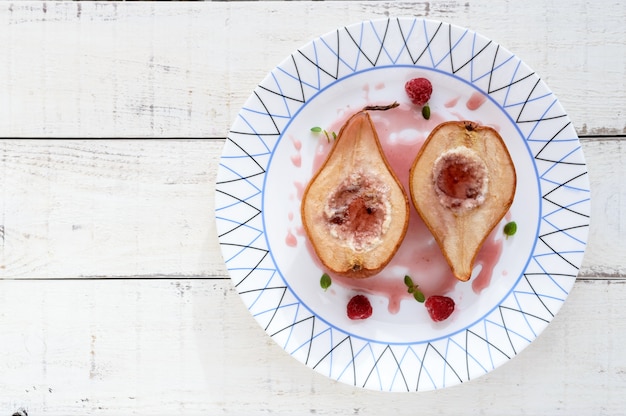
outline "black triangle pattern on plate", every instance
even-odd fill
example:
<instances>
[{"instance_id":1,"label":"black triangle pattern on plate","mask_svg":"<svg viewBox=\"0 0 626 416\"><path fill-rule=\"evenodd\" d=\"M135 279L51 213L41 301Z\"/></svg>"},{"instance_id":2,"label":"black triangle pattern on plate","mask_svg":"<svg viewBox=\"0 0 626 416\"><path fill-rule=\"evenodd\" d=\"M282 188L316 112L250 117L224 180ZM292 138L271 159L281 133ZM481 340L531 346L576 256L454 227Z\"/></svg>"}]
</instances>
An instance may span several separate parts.
<instances>
[{"instance_id":1,"label":"black triangle pattern on plate","mask_svg":"<svg viewBox=\"0 0 626 416\"><path fill-rule=\"evenodd\" d=\"M587 172L577 136L567 116L543 81L518 58L495 43L471 31L445 23L417 18L392 18L363 22L340 29L314 40L293 54L269 74L245 103L232 127L225 145L216 183L216 222L224 259L236 287L249 310L271 337L292 356L330 378L355 386L388 391L419 391L437 389L468 381L491 371L517 354L537 337L560 308L575 280L585 247L590 208ZM344 77L376 67L411 66L447 73L472 84L509 114L534 155L542 195L537 245L517 283L497 307L467 328L438 339L415 343L401 343L364 339L323 321L296 297L273 263L263 229L261 196L272 153L291 117L315 95ZM553 135L537 134L539 125ZM489 65L476 65L477 60Z\"/></svg>"}]
</instances>

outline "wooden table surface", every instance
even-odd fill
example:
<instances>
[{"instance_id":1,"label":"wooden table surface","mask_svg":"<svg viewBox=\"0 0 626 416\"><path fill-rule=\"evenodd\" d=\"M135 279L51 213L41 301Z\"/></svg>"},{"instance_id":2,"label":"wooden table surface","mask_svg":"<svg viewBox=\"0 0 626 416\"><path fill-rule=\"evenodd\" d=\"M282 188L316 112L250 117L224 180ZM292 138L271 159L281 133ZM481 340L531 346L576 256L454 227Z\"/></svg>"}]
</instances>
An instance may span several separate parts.
<instances>
[{"instance_id":1,"label":"wooden table surface","mask_svg":"<svg viewBox=\"0 0 626 416\"><path fill-rule=\"evenodd\" d=\"M385 2L17 2L0 2L0 145L0 415L320 414L607 415L626 414L626 241L626 24L626 2L469 0L463 1ZM592 193L592 213L587 250L573 291L549 327L521 354L489 374L462 385L431 392L398 394L367 391L332 381L293 359L263 331L243 305L227 274L216 235L214 209L215 176L225 136L248 95L273 67L309 40L337 28L363 20L392 16L424 16L468 27L513 51L542 77L568 113L580 137L588 167Z\"/></svg>"}]
</instances>

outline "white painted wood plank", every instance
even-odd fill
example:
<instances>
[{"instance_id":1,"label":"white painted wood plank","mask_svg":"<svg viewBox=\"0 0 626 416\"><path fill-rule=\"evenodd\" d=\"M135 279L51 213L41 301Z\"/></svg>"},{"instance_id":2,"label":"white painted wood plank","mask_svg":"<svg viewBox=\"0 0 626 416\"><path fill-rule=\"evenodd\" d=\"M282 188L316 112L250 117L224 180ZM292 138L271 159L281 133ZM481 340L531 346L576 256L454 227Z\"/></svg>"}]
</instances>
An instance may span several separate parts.
<instances>
[{"instance_id":1,"label":"white painted wood plank","mask_svg":"<svg viewBox=\"0 0 626 416\"><path fill-rule=\"evenodd\" d=\"M171 276L211 276L224 273L223 261L216 251L217 243L213 205L214 182L223 141L201 140L190 142L183 140L115 140L107 141L5 140L0 143L0 187L3 191L2 206L3 243L0 249L0 276L56 278L74 276L134 276L167 274Z\"/></svg>"},{"instance_id":2,"label":"white painted wood plank","mask_svg":"<svg viewBox=\"0 0 626 416\"><path fill-rule=\"evenodd\" d=\"M417 412L429 414L498 415L619 415L626 407L626 356L622 353L626 324L623 305L626 300L626 284L622 281L578 281L561 311L540 337L517 357L491 373L466 384L439 391L414 394L392 394L367 391L340 384L314 372L292 358L264 333L247 311L227 280L99 281L0 281L0 392L0 410L7 415L22 407L31 415L82 415L243 414L247 415L270 414L283 415L304 414L413 415Z\"/></svg>"},{"instance_id":3,"label":"white painted wood plank","mask_svg":"<svg viewBox=\"0 0 626 416\"><path fill-rule=\"evenodd\" d=\"M580 134L626 134L625 108L626 102L626 2L607 2L600 7L582 0L547 3L541 0L530 0L526 2L475 0L470 2L170 2L4 2L0 3L0 114L0 135L76 137L122 136L161 137L173 136L194 137L225 136L237 113L254 88L276 65L309 40L340 27L366 19L411 15L443 20L475 30L517 54L544 79L557 96Z\"/></svg>"},{"instance_id":4,"label":"white painted wood plank","mask_svg":"<svg viewBox=\"0 0 626 416\"><path fill-rule=\"evenodd\" d=\"M626 187L623 182L626 177L626 140L595 139L582 141L589 174L591 194L591 222L588 241L581 270L581 274L585 276L595 276L599 275L617 277L626 277L626 249L624 236L626 232Z\"/></svg>"},{"instance_id":5,"label":"white painted wood plank","mask_svg":"<svg viewBox=\"0 0 626 416\"><path fill-rule=\"evenodd\" d=\"M64 278L110 276L127 277L158 276L227 276L227 271L223 262L215 227L214 199L215 177L223 144L222 140L17 140L0 140L0 187L3 191L2 208L3 244L0 248L0 276L24 278ZM626 188L620 183L626 175L624 142L616 139L582 140L588 165L592 192L592 218L587 249L580 275L588 277L626 277L626 252L619 242L626 231Z\"/></svg>"}]
</instances>

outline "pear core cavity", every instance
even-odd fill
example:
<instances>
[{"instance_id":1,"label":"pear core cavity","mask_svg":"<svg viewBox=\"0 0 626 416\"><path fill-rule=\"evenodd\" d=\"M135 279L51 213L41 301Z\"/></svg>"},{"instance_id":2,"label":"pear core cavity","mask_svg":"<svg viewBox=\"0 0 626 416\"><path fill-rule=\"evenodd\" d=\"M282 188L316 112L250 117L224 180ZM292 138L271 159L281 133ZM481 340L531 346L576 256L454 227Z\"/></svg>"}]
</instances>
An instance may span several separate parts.
<instances>
[{"instance_id":1,"label":"pear core cavity","mask_svg":"<svg viewBox=\"0 0 626 416\"><path fill-rule=\"evenodd\" d=\"M464 146L460 146L442 153L435 161L433 168L433 182L441 205L458 212L468 211L478 207L484 202L488 189L488 170L483 160L472 150Z\"/></svg>"},{"instance_id":2,"label":"pear core cavity","mask_svg":"<svg viewBox=\"0 0 626 416\"><path fill-rule=\"evenodd\" d=\"M356 251L363 251L371 249L380 243L383 236L389 227L391 206L389 200L389 189L383 182L375 177L364 172L359 172L352 174L339 184L335 190L330 194L325 207L325 216L331 235L341 241L346 245Z\"/></svg>"}]
</instances>

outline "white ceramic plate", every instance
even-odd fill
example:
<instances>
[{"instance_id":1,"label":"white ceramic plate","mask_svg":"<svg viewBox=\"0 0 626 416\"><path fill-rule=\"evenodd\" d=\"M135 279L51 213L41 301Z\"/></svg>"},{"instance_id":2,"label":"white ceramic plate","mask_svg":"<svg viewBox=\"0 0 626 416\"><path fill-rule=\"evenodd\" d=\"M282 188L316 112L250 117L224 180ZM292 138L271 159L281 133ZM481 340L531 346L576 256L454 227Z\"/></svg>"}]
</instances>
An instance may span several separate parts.
<instances>
[{"instance_id":1,"label":"white ceramic plate","mask_svg":"<svg viewBox=\"0 0 626 416\"><path fill-rule=\"evenodd\" d=\"M257 86L235 120L223 151L216 186L216 221L222 253L235 287L254 318L283 349L304 364L333 379L364 388L387 391L422 391L446 387L471 380L500 366L530 344L552 320L573 286L585 249L589 222L590 196L586 167L577 134L557 99L537 75L515 55L475 32L442 22L412 18L395 18L363 22L336 30L310 42L283 61ZM515 200L509 212L488 238L469 283L452 281L439 250L412 207L410 230L395 258L379 276L359 282L335 281L327 291L319 286L323 270L310 249L299 217L301 192L330 147L324 134L310 131L316 125L331 133L337 131L346 117L368 104L386 104L399 101L398 109L371 113L387 156L395 172L405 184L409 166L426 136L438 123L448 120L471 120L496 128L504 139L515 164L518 180ZM446 294L456 301L456 311L441 324L430 321L423 305L412 300L403 283L403 275L409 274L430 294ZM423 76L432 81L431 118L427 122L404 94L404 83L410 78ZM346 303L356 292L368 295L375 311L368 320L352 321L346 317ZM501 230L507 221L516 221L519 232L506 239Z\"/></svg>"}]
</instances>

